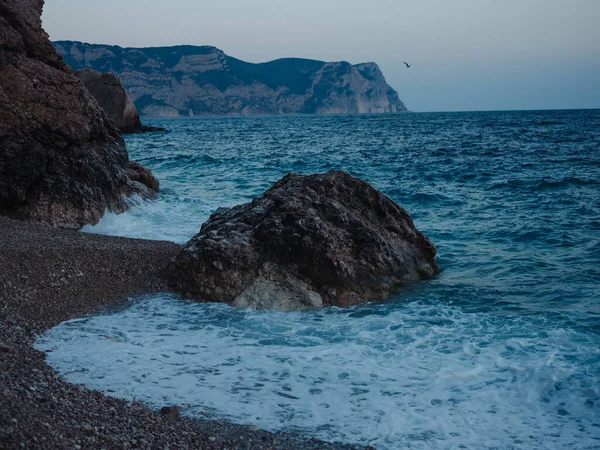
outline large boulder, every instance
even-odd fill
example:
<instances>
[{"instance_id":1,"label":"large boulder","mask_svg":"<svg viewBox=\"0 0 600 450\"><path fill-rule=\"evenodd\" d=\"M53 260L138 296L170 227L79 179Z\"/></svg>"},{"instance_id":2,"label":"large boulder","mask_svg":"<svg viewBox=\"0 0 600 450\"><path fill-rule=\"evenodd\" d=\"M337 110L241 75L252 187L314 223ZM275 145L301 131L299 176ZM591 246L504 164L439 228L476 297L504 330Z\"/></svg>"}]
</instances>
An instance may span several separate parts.
<instances>
[{"instance_id":1,"label":"large boulder","mask_svg":"<svg viewBox=\"0 0 600 450\"><path fill-rule=\"evenodd\" d=\"M141 122L140 116L133 102L130 98L119 77L112 73L102 73L98 71L90 69L83 69L75 72L75 74L82 82L108 116L122 132L126 134L160 131L165 131L164 128L144 126Z\"/></svg>"},{"instance_id":2,"label":"large boulder","mask_svg":"<svg viewBox=\"0 0 600 450\"><path fill-rule=\"evenodd\" d=\"M111 73L102 73L98 71L90 69L85 69L74 72L75 74L82 82L108 116L123 133L135 133L142 132L143 129L139 114L134 104L129 97L118 76Z\"/></svg>"},{"instance_id":3,"label":"large boulder","mask_svg":"<svg viewBox=\"0 0 600 450\"><path fill-rule=\"evenodd\" d=\"M346 306L370 300L384 299L405 282L433 277L440 270L435 260L436 249L429 239L416 229L410 216L405 210L369 184L342 171L332 171L326 174L308 175L288 174L263 195L246 204L229 209L218 209L166 268L164 274L170 285L186 296L202 301L226 302L238 306L290 310L331 305Z\"/></svg>"},{"instance_id":4,"label":"large boulder","mask_svg":"<svg viewBox=\"0 0 600 450\"><path fill-rule=\"evenodd\" d=\"M42 0L0 0L0 213L21 220L41 221L56 226L76 229L86 224L96 223L106 210L121 212L126 208L122 193L128 184L126 176L128 157L121 134L80 81L75 76L55 50L41 26Z\"/></svg>"}]
</instances>

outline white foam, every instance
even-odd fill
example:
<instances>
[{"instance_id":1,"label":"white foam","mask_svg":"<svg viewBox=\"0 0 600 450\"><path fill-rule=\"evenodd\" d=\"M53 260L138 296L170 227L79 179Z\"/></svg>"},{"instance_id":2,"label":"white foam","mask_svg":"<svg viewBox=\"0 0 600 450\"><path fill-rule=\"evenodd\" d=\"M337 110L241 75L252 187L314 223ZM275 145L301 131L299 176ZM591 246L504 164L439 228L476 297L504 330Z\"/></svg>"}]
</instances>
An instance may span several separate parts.
<instances>
[{"instance_id":1,"label":"white foam","mask_svg":"<svg viewBox=\"0 0 600 450\"><path fill-rule=\"evenodd\" d=\"M200 200L164 198L160 196L154 201L146 200L136 197L128 199L129 210L124 213L118 214L107 212L95 226L85 226L82 231L92 233L108 235L156 240L166 240L182 244L186 242L198 232L202 223L207 220L210 215L217 207L212 203Z\"/></svg>"},{"instance_id":2,"label":"white foam","mask_svg":"<svg viewBox=\"0 0 600 450\"><path fill-rule=\"evenodd\" d=\"M354 442L384 448L452 449L457 448L590 448L600 445L600 340L597 335L556 326L540 317L511 318L463 312L457 308L440 304L368 305L346 310L330 309L309 312L287 313L234 309L223 305L184 302L162 295L136 303L128 309L114 314L67 322L47 332L35 345L40 350L51 349L47 361L73 383L81 383L119 397L142 400L157 408L169 404L183 405L187 414L198 415L203 411L241 423L254 424L270 430L299 430L330 441Z\"/></svg>"}]
</instances>

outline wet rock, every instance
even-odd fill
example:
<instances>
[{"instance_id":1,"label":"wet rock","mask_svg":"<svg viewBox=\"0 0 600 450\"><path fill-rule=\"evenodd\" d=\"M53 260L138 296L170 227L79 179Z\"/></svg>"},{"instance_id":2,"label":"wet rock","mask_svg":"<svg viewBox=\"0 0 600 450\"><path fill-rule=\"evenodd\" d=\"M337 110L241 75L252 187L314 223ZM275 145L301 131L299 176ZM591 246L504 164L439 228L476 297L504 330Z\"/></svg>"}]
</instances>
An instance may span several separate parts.
<instances>
[{"instance_id":1,"label":"wet rock","mask_svg":"<svg viewBox=\"0 0 600 450\"><path fill-rule=\"evenodd\" d=\"M142 200L153 200L156 196L156 192L149 188L145 185L139 182L133 181L128 179L125 187L124 188L124 192L126 196L130 197L135 195L139 196Z\"/></svg>"},{"instance_id":2,"label":"wet rock","mask_svg":"<svg viewBox=\"0 0 600 450\"><path fill-rule=\"evenodd\" d=\"M387 297L405 282L430 278L440 271L434 259L437 250L430 240L416 229L409 214L389 198L365 182L341 171L332 171L326 174L310 175L288 174L263 195L246 204L227 209L218 209L166 268L164 275L173 288L200 301L226 302L238 306L291 310L331 305L346 306Z\"/></svg>"},{"instance_id":3,"label":"wet rock","mask_svg":"<svg viewBox=\"0 0 600 450\"><path fill-rule=\"evenodd\" d=\"M154 199L159 188L159 182L153 175L150 169L147 168L134 161L130 161L128 164L127 177L127 184L125 187L124 191L127 196L138 195L143 199Z\"/></svg>"},{"instance_id":4,"label":"wet rock","mask_svg":"<svg viewBox=\"0 0 600 450\"><path fill-rule=\"evenodd\" d=\"M149 169L134 161L129 161L128 165L127 174L128 179L137 182L141 183L147 187L157 193L159 189L159 182Z\"/></svg>"},{"instance_id":5,"label":"wet rock","mask_svg":"<svg viewBox=\"0 0 600 450\"><path fill-rule=\"evenodd\" d=\"M177 421L181 419L181 412L179 407L177 406L166 406L161 408L160 413L163 416L171 420Z\"/></svg>"},{"instance_id":6,"label":"wet rock","mask_svg":"<svg viewBox=\"0 0 600 450\"><path fill-rule=\"evenodd\" d=\"M79 228L85 224L96 223L106 210L120 212L125 209L122 194L126 179L127 154L122 136L93 98L54 49L41 25L42 0L0 0L0 213L21 220L37 221L67 228Z\"/></svg>"}]
</instances>

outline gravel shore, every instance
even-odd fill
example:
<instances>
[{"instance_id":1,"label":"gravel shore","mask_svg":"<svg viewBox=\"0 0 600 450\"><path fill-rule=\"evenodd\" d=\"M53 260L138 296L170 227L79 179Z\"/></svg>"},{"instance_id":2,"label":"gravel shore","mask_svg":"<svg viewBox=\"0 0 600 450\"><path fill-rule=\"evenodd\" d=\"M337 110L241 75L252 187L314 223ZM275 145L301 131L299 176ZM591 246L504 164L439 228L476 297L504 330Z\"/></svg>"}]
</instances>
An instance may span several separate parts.
<instances>
[{"instance_id":1,"label":"gravel shore","mask_svg":"<svg viewBox=\"0 0 600 450\"><path fill-rule=\"evenodd\" d=\"M65 382L45 363L45 354L31 348L37 334L64 321L123 305L128 296L164 291L166 287L157 273L181 248L174 243L103 236L55 229L40 225L17 222L0 216L0 449L83 449L94 448L225 449L353 449L358 447L340 444L330 444L285 433L269 433L252 426L236 425L217 420L171 419L147 408L144 404L107 397L99 392Z\"/></svg>"}]
</instances>

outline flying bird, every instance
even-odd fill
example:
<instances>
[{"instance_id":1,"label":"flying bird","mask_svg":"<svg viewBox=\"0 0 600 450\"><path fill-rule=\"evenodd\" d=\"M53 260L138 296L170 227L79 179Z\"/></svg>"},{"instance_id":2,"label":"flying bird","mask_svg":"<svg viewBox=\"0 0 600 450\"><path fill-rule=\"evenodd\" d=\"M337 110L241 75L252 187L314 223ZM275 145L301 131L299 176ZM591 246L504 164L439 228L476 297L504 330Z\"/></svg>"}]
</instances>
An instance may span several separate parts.
<instances>
[{"instance_id":1,"label":"flying bird","mask_svg":"<svg viewBox=\"0 0 600 450\"><path fill-rule=\"evenodd\" d=\"M403 63L407 66L405 67L409 68L412 66L410 65L406 62L403 61Z\"/></svg>"}]
</instances>

